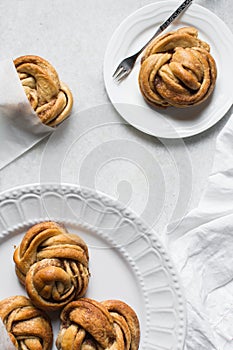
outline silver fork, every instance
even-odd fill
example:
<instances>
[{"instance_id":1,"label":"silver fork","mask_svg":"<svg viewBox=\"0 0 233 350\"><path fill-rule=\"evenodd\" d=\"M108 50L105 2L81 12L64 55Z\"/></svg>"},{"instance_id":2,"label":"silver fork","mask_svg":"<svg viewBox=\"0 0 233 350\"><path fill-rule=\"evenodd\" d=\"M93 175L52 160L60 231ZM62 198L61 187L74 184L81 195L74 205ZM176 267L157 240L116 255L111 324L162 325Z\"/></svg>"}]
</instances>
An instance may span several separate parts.
<instances>
[{"instance_id":1,"label":"silver fork","mask_svg":"<svg viewBox=\"0 0 233 350\"><path fill-rule=\"evenodd\" d=\"M190 5L193 0L185 0L170 16L169 18L160 25L156 32L153 36L138 52L133 55L122 60L120 64L118 66L113 74L113 78L117 80L116 81L120 82L129 75L132 70L137 59L140 54L150 42L168 27L185 9Z\"/></svg>"}]
</instances>

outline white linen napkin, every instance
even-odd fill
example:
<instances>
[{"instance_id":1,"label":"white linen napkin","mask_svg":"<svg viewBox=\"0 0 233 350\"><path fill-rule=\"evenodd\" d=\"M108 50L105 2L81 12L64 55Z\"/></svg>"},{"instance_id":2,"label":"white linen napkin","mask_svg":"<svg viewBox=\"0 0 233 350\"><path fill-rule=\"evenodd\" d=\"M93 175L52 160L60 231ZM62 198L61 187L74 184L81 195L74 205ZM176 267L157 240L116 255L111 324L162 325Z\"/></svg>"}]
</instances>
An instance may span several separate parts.
<instances>
[{"instance_id":1,"label":"white linen napkin","mask_svg":"<svg viewBox=\"0 0 233 350\"><path fill-rule=\"evenodd\" d=\"M4 325L0 317L0 345L2 350L16 350L16 349L9 337Z\"/></svg>"},{"instance_id":2,"label":"white linen napkin","mask_svg":"<svg viewBox=\"0 0 233 350\"><path fill-rule=\"evenodd\" d=\"M10 58L0 61L0 169L2 168L22 154L52 132L54 128L44 125L34 111L29 102L23 89L13 62Z\"/></svg>"},{"instance_id":3,"label":"white linen napkin","mask_svg":"<svg viewBox=\"0 0 233 350\"><path fill-rule=\"evenodd\" d=\"M233 114L218 136L216 144L216 151L212 173L209 177L207 187L197 208L193 210L179 223L173 223L168 226L166 238L169 250L180 274L187 303L187 326L186 349L191 350L215 350L233 350L233 344Z\"/></svg>"}]
</instances>

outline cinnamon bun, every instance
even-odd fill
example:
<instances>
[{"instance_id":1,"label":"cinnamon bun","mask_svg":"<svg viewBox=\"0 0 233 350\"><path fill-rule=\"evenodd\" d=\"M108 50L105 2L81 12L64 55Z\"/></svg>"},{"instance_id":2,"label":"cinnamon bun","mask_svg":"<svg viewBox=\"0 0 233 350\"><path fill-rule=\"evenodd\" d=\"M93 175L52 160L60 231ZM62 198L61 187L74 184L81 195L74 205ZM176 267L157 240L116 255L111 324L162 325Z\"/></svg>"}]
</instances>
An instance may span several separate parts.
<instances>
[{"instance_id":1,"label":"cinnamon bun","mask_svg":"<svg viewBox=\"0 0 233 350\"><path fill-rule=\"evenodd\" d=\"M51 350L52 346L53 338L53 333L50 321L45 313L34 306L29 299L23 296L13 296L0 301L0 316L5 326L10 338L12 342L18 350Z\"/></svg>"},{"instance_id":2,"label":"cinnamon bun","mask_svg":"<svg viewBox=\"0 0 233 350\"><path fill-rule=\"evenodd\" d=\"M27 55L16 58L14 62L17 71L21 82L27 97L32 107L40 119L42 123L51 126L55 126L59 124L70 115L73 103L73 99L72 94L68 86L60 81L57 73L53 66L46 60L38 56Z\"/></svg>"},{"instance_id":3,"label":"cinnamon bun","mask_svg":"<svg viewBox=\"0 0 233 350\"><path fill-rule=\"evenodd\" d=\"M57 338L56 343L58 350L67 350L90 349L127 350L137 350L139 346L140 336L140 331L139 322L136 313L130 306L123 302L118 300L110 300L102 302L98 302L92 299L82 298L68 304L62 311L60 316L62 321L60 331Z\"/></svg>"},{"instance_id":4,"label":"cinnamon bun","mask_svg":"<svg viewBox=\"0 0 233 350\"><path fill-rule=\"evenodd\" d=\"M198 105L207 99L213 91L216 83L217 71L215 60L210 53L210 46L206 43L198 38L198 31L192 27L185 27L163 35L153 40L147 47L143 53L139 75L139 84L140 90L145 100L151 105L155 107L166 107L170 106L181 107L186 107Z\"/></svg>"},{"instance_id":5,"label":"cinnamon bun","mask_svg":"<svg viewBox=\"0 0 233 350\"><path fill-rule=\"evenodd\" d=\"M89 259L88 248L85 242L78 236L67 232L65 228L54 222L50 221L40 223L32 227L27 231L20 244L16 249L14 253L14 258L16 273L20 281L26 288L26 290L33 304L43 309L53 311L59 309L74 299L83 296L87 289L89 281L89 272L88 267Z\"/></svg>"}]
</instances>

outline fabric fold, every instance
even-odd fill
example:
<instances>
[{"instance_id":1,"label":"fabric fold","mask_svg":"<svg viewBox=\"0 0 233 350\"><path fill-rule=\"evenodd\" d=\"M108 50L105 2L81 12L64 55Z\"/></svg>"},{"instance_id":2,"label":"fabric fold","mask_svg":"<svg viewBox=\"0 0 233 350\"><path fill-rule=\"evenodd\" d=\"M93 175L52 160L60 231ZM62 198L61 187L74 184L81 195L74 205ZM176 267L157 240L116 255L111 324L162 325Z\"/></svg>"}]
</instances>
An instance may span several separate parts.
<instances>
[{"instance_id":1,"label":"fabric fold","mask_svg":"<svg viewBox=\"0 0 233 350\"><path fill-rule=\"evenodd\" d=\"M218 136L216 143L216 149L212 173L209 177L206 189L197 207L186 215L180 222L173 222L167 228L167 233L166 237L168 248L181 277L187 302L187 314L188 319L187 328L186 349L191 350L201 349L206 350L229 350L233 348L233 232L233 117L231 117Z\"/></svg>"}]
</instances>

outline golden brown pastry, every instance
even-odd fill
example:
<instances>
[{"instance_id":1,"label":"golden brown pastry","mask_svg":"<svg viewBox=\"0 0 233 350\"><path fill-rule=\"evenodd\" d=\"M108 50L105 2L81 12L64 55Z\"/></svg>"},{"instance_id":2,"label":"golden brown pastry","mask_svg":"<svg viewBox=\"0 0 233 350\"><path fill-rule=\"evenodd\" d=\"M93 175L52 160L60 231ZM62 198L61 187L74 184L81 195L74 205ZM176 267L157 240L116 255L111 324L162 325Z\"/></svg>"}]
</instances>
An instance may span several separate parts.
<instances>
[{"instance_id":1,"label":"golden brown pastry","mask_svg":"<svg viewBox=\"0 0 233 350\"><path fill-rule=\"evenodd\" d=\"M29 299L23 296L13 296L0 301L0 317L4 324L12 342L18 350L49 350L52 348L53 334L51 325L49 320L45 313L38 309L33 305Z\"/></svg>"},{"instance_id":2,"label":"golden brown pastry","mask_svg":"<svg viewBox=\"0 0 233 350\"><path fill-rule=\"evenodd\" d=\"M28 294L33 303L40 308L47 310L56 310L62 307L72 300L84 295L88 286L89 278L88 264L89 260L88 249L84 241L78 236L67 232L65 228L54 222L50 221L40 223L30 228L26 233L22 240L21 244L16 249L14 253L14 258L16 273L21 283L25 285Z\"/></svg>"},{"instance_id":3,"label":"golden brown pastry","mask_svg":"<svg viewBox=\"0 0 233 350\"><path fill-rule=\"evenodd\" d=\"M67 86L59 80L58 74L51 64L39 56L27 55L16 58L14 61L15 66L27 97L32 107L42 122L43 123L50 126L55 126L59 124L68 117L71 111L73 103L73 100L71 92Z\"/></svg>"},{"instance_id":4,"label":"golden brown pastry","mask_svg":"<svg viewBox=\"0 0 233 350\"><path fill-rule=\"evenodd\" d=\"M149 104L156 107L165 107L169 106L182 107L194 106L201 103L209 97L213 90L215 85L217 74L216 63L210 53L210 49L209 45L198 38L198 31L192 27L185 27L173 32L168 33L156 38L148 45L143 54L139 76L139 85L142 95Z\"/></svg>"},{"instance_id":5,"label":"golden brown pastry","mask_svg":"<svg viewBox=\"0 0 233 350\"><path fill-rule=\"evenodd\" d=\"M58 350L76 350L80 349L95 350L99 349L118 350L137 350L139 346L140 336L140 331L139 322L136 314L132 308L122 301L116 300L110 300L102 302L98 302L92 299L82 298L69 304L62 310L60 318L62 322L56 343Z\"/></svg>"}]
</instances>

